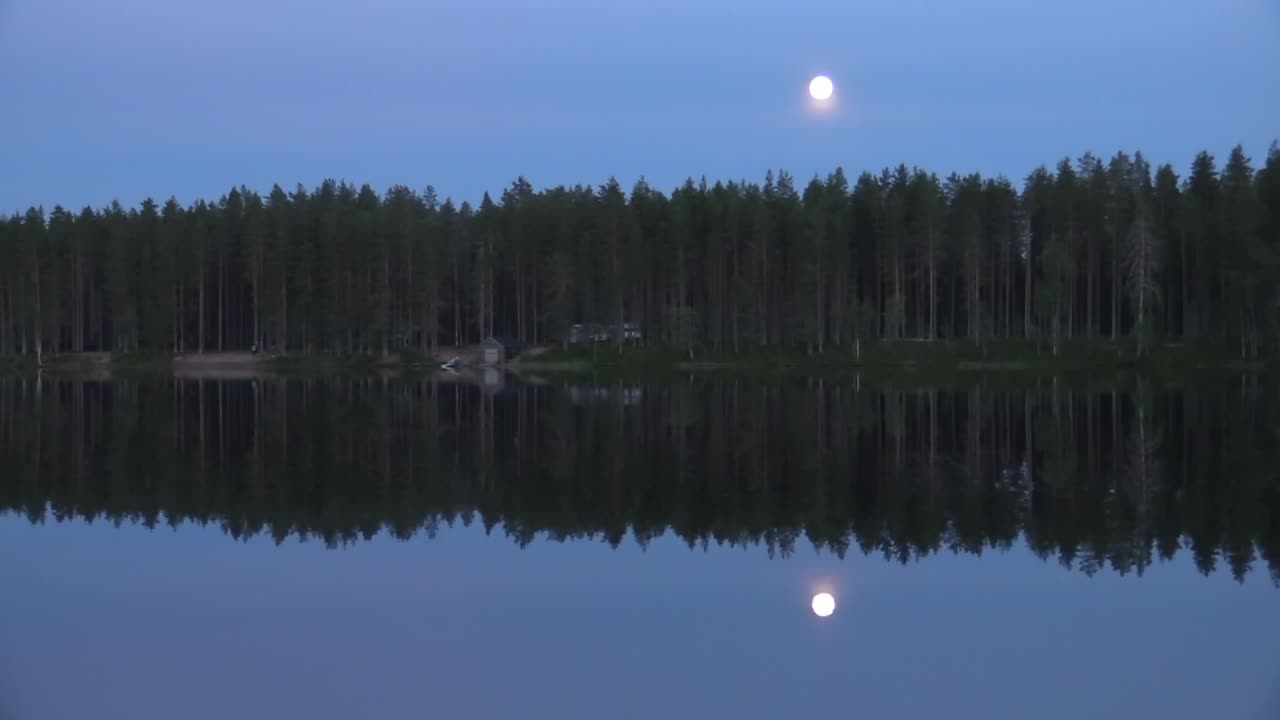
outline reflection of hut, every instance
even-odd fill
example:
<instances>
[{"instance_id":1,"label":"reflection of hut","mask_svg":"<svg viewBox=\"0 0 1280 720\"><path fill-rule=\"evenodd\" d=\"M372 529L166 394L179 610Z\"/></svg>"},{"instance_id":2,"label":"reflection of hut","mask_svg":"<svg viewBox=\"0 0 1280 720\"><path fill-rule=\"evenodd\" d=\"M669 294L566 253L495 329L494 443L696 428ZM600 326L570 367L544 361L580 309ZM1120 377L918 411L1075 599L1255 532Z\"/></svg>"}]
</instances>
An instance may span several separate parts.
<instances>
[{"instance_id":1,"label":"reflection of hut","mask_svg":"<svg viewBox=\"0 0 1280 720\"><path fill-rule=\"evenodd\" d=\"M487 396L497 396L511 393L517 389L518 384L508 380L506 372L497 367L478 367L470 366L454 371L439 370L432 374L432 382L451 385L476 387Z\"/></svg>"},{"instance_id":2,"label":"reflection of hut","mask_svg":"<svg viewBox=\"0 0 1280 720\"><path fill-rule=\"evenodd\" d=\"M495 392L502 389L504 385L504 376L501 370L491 367L486 367L482 369L481 385L484 390L491 392Z\"/></svg>"}]
</instances>

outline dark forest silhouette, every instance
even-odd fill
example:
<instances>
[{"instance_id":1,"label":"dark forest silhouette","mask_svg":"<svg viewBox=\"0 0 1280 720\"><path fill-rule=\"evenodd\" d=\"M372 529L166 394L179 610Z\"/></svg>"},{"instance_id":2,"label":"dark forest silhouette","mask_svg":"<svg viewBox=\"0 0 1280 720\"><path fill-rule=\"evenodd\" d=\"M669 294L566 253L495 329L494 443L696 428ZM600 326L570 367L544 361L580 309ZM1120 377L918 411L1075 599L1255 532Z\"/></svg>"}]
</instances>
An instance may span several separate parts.
<instances>
[{"instance_id":1,"label":"dark forest silhouette","mask_svg":"<svg viewBox=\"0 0 1280 720\"><path fill-rule=\"evenodd\" d=\"M238 539L268 532L279 541L295 535L339 545L386 531L398 537L430 536L447 523L478 522L525 545L538 539L598 538L613 544L674 533L688 543L763 544L772 553L789 553L802 543L840 554L862 552L904 562L935 552L977 553L1025 544L1041 556L1091 574L1105 568L1138 573L1159 559L1189 552L1204 574L1226 568L1240 580L1261 563L1280 581L1280 456L1274 452L1280 407L1274 392L1245 379L1166 390L1139 379L1120 387L1073 388L1051 381L1021 389L872 387L853 382L795 380L762 385L725 381L585 387L512 384L495 394L467 385L379 379L99 381L27 379L0 380L0 506L37 520L76 518L146 523L212 523Z\"/></svg>"},{"instance_id":2,"label":"dark forest silhouette","mask_svg":"<svg viewBox=\"0 0 1280 720\"><path fill-rule=\"evenodd\" d=\"M1089 154L1034 171L1019 186L1007 179L953 174L946 177L902 166L850 180L840 170L798 188L786 173L771 174L762 182L688 183L667 195L640 181L628 194L618 183L535 190L525 178L472 207L398 185L385 193L328 180L312 190L272 188L265 196L242 186L215 200L182 205L176 200L94 209L34 208L0 222L0 353L242 350L255 346L279 352L372 353L467 343L495 334L541 343L560 342L573 323L640 323L646 344L742 349L761 345L847 346L865 338L953 338L1032 337L1044 339L1137 337L1139 352L1153 337L1230 340L1244 356L1263 353L1280 332L1280 148L1273 144L1261 169L1237 146L1221 168L1207 152L1196 157L1184 179L1168 164L1153 169L1141 153L1116 155L1108 161Z\"/></svg>"}]
</instances>

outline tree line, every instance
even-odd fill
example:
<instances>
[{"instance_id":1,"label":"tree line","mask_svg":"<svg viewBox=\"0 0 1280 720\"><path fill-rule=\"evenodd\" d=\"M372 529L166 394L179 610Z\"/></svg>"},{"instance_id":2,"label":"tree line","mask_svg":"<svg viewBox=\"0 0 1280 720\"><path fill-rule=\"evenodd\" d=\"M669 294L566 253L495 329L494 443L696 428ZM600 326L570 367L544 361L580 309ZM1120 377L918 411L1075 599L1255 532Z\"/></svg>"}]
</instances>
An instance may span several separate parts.
<instances>
[{"instance_id":1,"label":"tree line","mask_svg":"<svg viewBox=\"0 0 1280 720\"><path fill-rule=\"evenodd\" d=\"M1256 569L1280 584L1280 457L1273 451L1280 401L1248 377L1163 389L1143 380L1086 386L1047 382L1003 389L972 385L918 387L801 380L761 384L726 381L575 387L519 385L493 395L471 385L357 378L239 381L94 381L19 378L0 381L0 508L40 520L97 519L153 525L212 524L235 537L314 538L335 546L387 533L403 539L432 536L452 525L477 523L524 546L540 539L645 543L671 533L695 548L713 544L758 546L785 556L803 543L839 555L857 551L904 563L940 552L976 553L1025 546L1041 557L1083 572L1141 573L1156 562L1187 554L1204 574L1226 569L1240 580Z\"/></svg>"},{"instance_id":2,"label":"tree line","mask_svg":"<svg viewBox=\"0 0 1280 720\"><path fill-rule=\"evenodd\" d=\"M1091 154L1037 169L1018 186L1005 177L936 174L902 165L850 179L839 169L800 188L787 172L769 173L763 182L687 182L667 195L641 180L627 193L618 182L536 190L524 177L473 207L399 185L380 195L371 187L327 180L314 189L274 187L264 196L242 186L213 201L145 200L137 207L31 209L0 221L0 353L242 350L255 346L282 353L387 353L464 344L497 334L537 343L563 342L571 325L639 323L646 344L735 348L786 344L818 351L881 338L1047 339L1138 337L1140 346L1156 337L1229 339L1252 355L1280 336L1280 146L1273 144L1261 168L1237 145L1221 169L1210 153L1197 154L1185 179L1167 164L1153 168L1141 153L1118 153L1107 161Z\"/></svg>"}]
</instances>

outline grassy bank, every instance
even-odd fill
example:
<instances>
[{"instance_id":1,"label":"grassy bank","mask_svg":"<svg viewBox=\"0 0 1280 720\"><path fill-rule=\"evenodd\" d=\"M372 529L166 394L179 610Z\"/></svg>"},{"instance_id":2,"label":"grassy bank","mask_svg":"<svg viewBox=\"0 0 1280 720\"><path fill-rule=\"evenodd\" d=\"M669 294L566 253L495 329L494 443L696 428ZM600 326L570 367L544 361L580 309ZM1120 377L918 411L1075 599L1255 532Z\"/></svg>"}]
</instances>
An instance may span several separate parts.
<instances>
[{"instance_id":1,"label":"grassy bank","mask_svg":"<svg viewBox=\"0 0 1280 720\"><path fill-rule=\"evenodd\" d=\"M12 354L0 354L0 372L7 372L11 373L24 372L33 372L38 368L35 356Z\"/></svg>"}]
</instances>

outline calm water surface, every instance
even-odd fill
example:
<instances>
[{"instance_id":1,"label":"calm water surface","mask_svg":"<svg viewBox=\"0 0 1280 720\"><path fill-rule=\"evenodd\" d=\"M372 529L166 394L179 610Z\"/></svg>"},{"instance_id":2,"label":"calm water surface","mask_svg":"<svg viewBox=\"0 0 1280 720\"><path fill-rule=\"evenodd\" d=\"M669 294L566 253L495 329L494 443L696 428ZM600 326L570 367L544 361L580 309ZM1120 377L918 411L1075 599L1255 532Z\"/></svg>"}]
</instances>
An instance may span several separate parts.
<instances>
[{"instance_id":1,"label":"calm water surface","mask_svg":"<svg viewBox=\"0 0 1280 720\"><path fill-rule=\"evenodd\" d=\"M1165 388L1134 380L1071 390L1061 384L929 388L802 380L765 384L681 379L667 384L588 386L507 384L498 390L409 380L115 382L0 380L0 718L691 717L1280 718L1280 392L1248 380ZM808 605L819 590L837 597L835 614L818 619Z\"/></svg>"}]
</instances>

